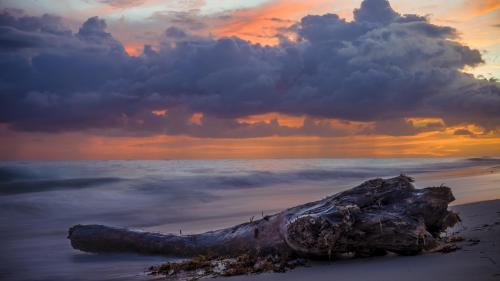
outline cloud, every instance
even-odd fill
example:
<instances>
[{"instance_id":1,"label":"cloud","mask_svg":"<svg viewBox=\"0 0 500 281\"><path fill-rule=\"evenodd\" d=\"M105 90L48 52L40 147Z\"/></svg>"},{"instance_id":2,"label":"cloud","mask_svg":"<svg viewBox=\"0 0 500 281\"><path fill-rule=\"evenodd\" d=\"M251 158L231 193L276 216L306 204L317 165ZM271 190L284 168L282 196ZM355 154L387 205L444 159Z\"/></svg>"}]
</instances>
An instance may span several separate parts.
<instances>
[{"instance_id":1,"label":"cloud","mask_svg":"<svg viewBox=\"0 0 500 281\"><path fill-rule=\"evenodd\" d=\"M473 15L474 16L478 16L492 12L497 10L500 9L500 3L496 0L466 0L463 4L468 13Z\"/></svg>"},{"instance_id":2,"label":"cloud","mask_svg":"<svg viewBox=\"0 0 500 281\"><path fill-rule=\"evenodd\" d=\"M219 36L237 36L243 39L261 43L274 45L279 42L280 32L291 24L296 22L296 17L311 9L321 1L313 0L306 1L296 0L277 0L273 1L268 1L256 7L232 11L223 18L223 21L215 22L214 27L212 32Z\"/></svg>"},{"instance_id":3,"label":"cloud","mask_svg":"<svg viewBox=\"0 0 500 281\"><path fill-rule=\"evenodd\" d=\"M457 42L457 31L449 27L431 24L425 17L397 14L385 0L366 0L354 12L354 20L349 22L334 14L306 16L285 31L295 35L296 40L289 40L284 35L277 46L263 46L235 37L201 37L182 27L170 26L158 41L160 48L145 47L143 56L135 57L127 55L122 44L106 31L106 23L97 17L89 18L75 34L65 28L58 17L50 16L33 17L7 10L0 15L0 123L7 123L13 129L31 131L51 131L104 130L119 134L182 134L201 137L221 137L238 138L277 135L335 135L377 133L395 135L415 134L425 129L415 127L407 118L426 117L441 118L448 125L472 122L492 131L500 125L500 87L497 81L478 79L461 71L465 67L475 67L483 62L480 52ZM301 128L290 128L272 120L254 124L239 122L238 117L271 113L308 117ZM365 127L348 130L320 120L340 120L373 124L370 130ZM194 113L204 117L199 125L190 121ZM158 115L151 112L165 109L168 114Z\"/></svg>"},{"instance_id":4,"label":"cloud","mask_svg":"<svg viewBox=\"0 0 500 281\"><path fill-rule=\"evenodd\" d=\"M474 134L470 131L466 129L458 129L454 131L454 135L461 136L473 136Z\"/></svg>"},{"instance_id":5,"label":"cloud","mask_svg":"<svg viewBox=\"0 0 500 281\"><path fill-rule=\"evenodd\" d=\"M144 4L147 0L101 0L98 2L109 5L116 8L127 8L137 6Z\"/></svg>"},{"instance_id":6,"label":"cloud","mask_svg":"<svg viewBox=\"0 0 500 281\"><path fill-rule=\"evenodd\" d=\"M387 0L373 0L369 1L363 1L360 8L354 10L354 19L358 22L368 22L388 24L396 20L399 16L390 6Z\"/></svg>"},{"instance_id":7,"label":"cloud","mask_svg":"<svg viewBox=\"0 0 500 281\"><path fill-rule=\"evenodd\" d=\"M181 29L174 26L173 27L169 27L165 32L165 35L168 37L176 38L177 39L184 38L187 36L186 32Z\"/></svg>"}]
</instances>

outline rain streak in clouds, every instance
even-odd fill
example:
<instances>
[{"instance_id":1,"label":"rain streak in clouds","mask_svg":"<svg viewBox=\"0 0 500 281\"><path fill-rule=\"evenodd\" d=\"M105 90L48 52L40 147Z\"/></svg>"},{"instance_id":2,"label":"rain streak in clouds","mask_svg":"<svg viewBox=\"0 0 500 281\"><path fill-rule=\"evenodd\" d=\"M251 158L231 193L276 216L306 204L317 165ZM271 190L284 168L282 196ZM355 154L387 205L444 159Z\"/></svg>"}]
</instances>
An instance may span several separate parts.
<instances>
[{"instance_id":1,"label":"rain streak in clouds","mask_svg":"<svg viewBox=\"0 0 500 281\"><path fill-rule=\"evenodd\" d=\"M353 131L321 120L336 120L340 124L369 122L376 125L370 127L360 126L355 129L356 134L376 133L389 135L414 134L424 129L413 127L407 118L441 118L446 125L475 124L489 130L497 130L500 123L500 87L497 81L476 78L462 71L466 67L475 67L483 62L480 52L458 43L458 32L452 28L432 24L423 16L398 14L386 0L366 0L354 12L354 20L349 22L334 14L306 16L280 33L280 43L272 47L255 44L237 37L219 38L196 36L176 26L167 27L157 49L146 45L141 56L129 56L119 41L106 31L106 21L96 17L90 18L75 32L64 26L61 19L53 15L30 16L18 10L4 10L0 15L0 121L14 130L56 132L87 130L122 135L155 135L160 134L239 138L278 135L283 136L296 135L333 136L349 134ZM267 113L275 113L294 116L306 116L300 127L288 127L275 120L250 123L242 122L240 118Z\"/></svg>"}]
</instances>

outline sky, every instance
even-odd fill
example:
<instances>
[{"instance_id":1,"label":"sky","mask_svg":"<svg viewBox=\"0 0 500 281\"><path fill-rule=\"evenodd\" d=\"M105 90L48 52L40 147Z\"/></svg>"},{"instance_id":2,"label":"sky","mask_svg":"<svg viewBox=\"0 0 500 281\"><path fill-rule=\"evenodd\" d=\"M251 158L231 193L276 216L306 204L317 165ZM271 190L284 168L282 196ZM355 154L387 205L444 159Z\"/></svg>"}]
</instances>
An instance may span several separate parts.
<instances>
[{"instance_id":1,"label":"sky","mask_svg":"<svg viewBox=\"0 0 500 281\"><path fill-rule=\"evenodd\" d=\"M1 0L0 5L0 159L5 160L285 158L372 157L451 157L500 156L500 2L493 0L450 0L446 1L372 0L356 1L334 0L255 0L241 1L219 0Z\"/></svg>"}]
</instances>

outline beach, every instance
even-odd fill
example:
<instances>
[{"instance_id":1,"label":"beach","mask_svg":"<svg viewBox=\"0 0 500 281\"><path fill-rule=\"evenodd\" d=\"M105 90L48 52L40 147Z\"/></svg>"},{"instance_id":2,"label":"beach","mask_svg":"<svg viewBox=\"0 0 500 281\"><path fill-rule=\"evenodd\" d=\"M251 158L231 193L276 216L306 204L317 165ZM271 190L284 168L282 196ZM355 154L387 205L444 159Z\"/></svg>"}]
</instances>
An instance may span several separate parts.
<instances>
[{"instance_id":1,"label":"beach","mask_svg":"<svg viewBox=\"0 0 500 281\"><path fill-rule=\"evenodd\" d=\"M226 280L263 280L283 281L288 280L322 280L375 281L400 280L416 281L425 280L459 281L482 280L500 280L500 200L492 200L455 206L451 209L458 212L463 220L462 224L452 229L466 240L457 244L461 248L451 253L432 253L415 256L398 256L392 255L381 257L365 258L324 262L312 262L309 267L300 268L284 273L276 273L228 278Z\"/></svg>"},{"instance_id":2,"label":"beach","mask_svg":"<svg viewBox=\"0 0 500 281\"><path fill-rule=\"evenodd\" d=\"M500 184L499 161L491 158L469 159L448 158L444 159L315 159L275 160L167 161L74 161L52 162L1 162L0 204L2 208L0 235L3 252L0 263L0 278L6 280L153 280L147 273L149 266L175 260L175 257L145 256L130 254L89 254L72 249L66 237L68 228L74 224L97 223L165 233L188 234L223 228L247 221L251 218L274 213L289 207L316 200L355 186L369 178L397 176L401 173L414 176L416 188L444 185L451 187L456 199L451 205L462 217L463 223L448 232L464 237L465 241L458 244L461 249L451 253L436 253L405 257L392 255L374 258L312 262L309 267L301 267L285 273L271 273L234 277L227 280L356 280L499 280L499 262L500 200Z\"/></svg>"},{"instance_id":3,"label":"beach","mask_svg":"<svg viewBox=\"0 0 500 281\"><path fill-rule=\"evenodd\" d=\"M462 220L460 224L448 230L446 234L462 237L464 241L457 243L458 250L448 253L427 253L415 256L402 256L390 255L383 257L360 258L345 260L323 261L312 261L308 267L300 268L284 273L270 273L257 275L226 278L233 281L267 280L279 281L292 280L320 280L376 281L399 280L417 281L424 280L460 281L479 280L500 280L500 199L455 205L449 208L458 213ZM491 189L500 189L499 166L491 167L475 167L452 169L448 171L425 174L418 178L422 182L444 181L465 184L476 182L481 185L484 177L491 178L488 184ZM459 197L458 201L465 199ZM473 196L468 200L473 200Z\"/></svg>"}]
</instances>

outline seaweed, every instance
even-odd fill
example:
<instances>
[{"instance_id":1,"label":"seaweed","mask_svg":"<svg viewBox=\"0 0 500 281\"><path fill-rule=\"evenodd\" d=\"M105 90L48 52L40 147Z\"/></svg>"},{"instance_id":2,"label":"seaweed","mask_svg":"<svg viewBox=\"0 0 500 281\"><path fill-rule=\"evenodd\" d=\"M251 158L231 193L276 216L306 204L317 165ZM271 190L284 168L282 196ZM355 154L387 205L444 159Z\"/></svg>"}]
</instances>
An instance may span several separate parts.
<instances>
[{"instance_id":1,"label":"seaweed","mask_svg":"<svg viewBox=\"0 0 500 281\"><path fill-rule=\"evenodd\" d=\"M149 275L161 275L173 280L196 280L204 278L210 278L222 276L232 276L250 274L255 274L267 272L273 272L282 273L300 266L306 266L307 262L305 259L293 258L287 256L273 255L261 256L250 254L243 254L236 257L210 257L201 255L185 261L177 262L170 262L157 266L153 266L149 268Z\"/></svg>"}]
</instances>

